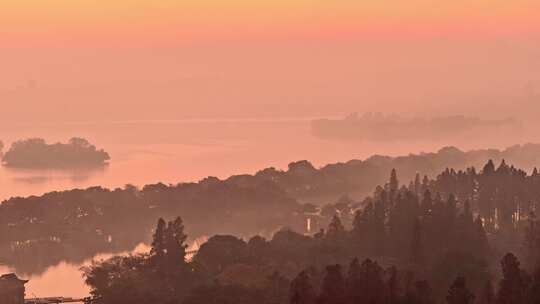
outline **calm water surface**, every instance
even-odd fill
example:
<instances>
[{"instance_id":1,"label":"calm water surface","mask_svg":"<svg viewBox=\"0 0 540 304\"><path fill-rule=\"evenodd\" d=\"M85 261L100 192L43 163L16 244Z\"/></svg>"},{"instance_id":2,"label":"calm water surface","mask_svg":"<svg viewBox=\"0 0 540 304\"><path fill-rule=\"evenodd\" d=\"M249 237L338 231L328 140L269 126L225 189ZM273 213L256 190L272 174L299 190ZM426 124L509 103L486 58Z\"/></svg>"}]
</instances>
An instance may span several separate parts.
<instances>
[{"instance_id":1,"label":"calm water surface","mask_svg":"<svg viewBox=\"0 0 540 304\"><path fill-rule=\"evenodd\" d=\"M208 176L224 178L234 174L253 173L263 168L272 166L285 170L289 162L308 158L316 166L358 158L362 159L372 154L400 155L412 152L433 151L450 144L456 144L465 149L482 147L488 144L494 147L503 147L509 143L502 142L469 144L436 142L403 144L399 143L335 142L321 140L310 136L309 119L257 120L242 120L213 120L121 122L96 123L86 122L57 124L53 123L6 125L1 128L0 138L7 146L14 140L32 137L42 137L50 141L65 141L74 136L85 137L93 143L109 152L112 159L110 165L104 168L92 170L21 170L0 168L0 197L4 199L14 196L40 195L50 191L101 186L112 188L131 184L139 186L157 182L172 183L196 181ZM27 296L69 296L78 297L88 295L88 288L84 285L79 268L83 265L73 265L62 263L52 267L38 277L30 277ZM0 267L0 274L10 270L6 267Z\"/></svg>"},{"instance_id":2,"label":"calm water surface","mask_svg":"<svg viewBox=\"0 0 540 304\"><path fill-rule=\"evenodd\" d=\"M101 254L89 259L83 263L74 265L64 262L51 267L41 275L32 275L18 274L20 278L28 279L29 283L26 286L26 297L37 297L60 296L77 298L88 297L90 289L84 284L84 280L82 276L81 267L91 265L92 260L100 260L109 258L113 255L107 254ZM134 251L134 253L141 253L146 252L150 249L145 245L141 243ZM7 266L0 266L0 273L16 272L17 271ZM126 255L130 253L126 252L118 255Z\"/></svg>"}]
</instances>

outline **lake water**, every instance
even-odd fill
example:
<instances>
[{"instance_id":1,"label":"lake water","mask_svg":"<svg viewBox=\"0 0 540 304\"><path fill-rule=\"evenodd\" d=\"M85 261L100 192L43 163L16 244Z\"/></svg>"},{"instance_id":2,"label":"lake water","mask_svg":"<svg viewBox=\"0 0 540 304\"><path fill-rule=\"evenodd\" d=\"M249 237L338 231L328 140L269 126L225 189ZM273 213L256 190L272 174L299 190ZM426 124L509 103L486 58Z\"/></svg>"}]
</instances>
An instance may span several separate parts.
<instances>
[{"instance_id":1,"label":"lake water","mask_svg":"<svg viewBox=\"0 0 540 304\"><path fill-rule=\"evenodd\" d=\"M73 136L84 137L110 153L112 159L110 165L103 169L62 171L54 170L20 170L0 168L0 198L5 199L14 196L39 195L49 191L98 186L113 188L131 184L139 186L157 182L172 183L196 181L208 176L224 178L234 174L253 173L263 168L272 166L284 170L291 161L307 159L317 166L356 158L361 159L373 154L400 155L412 152L433 151L450 144L455 144L464 149L486 147L501 147L522 141L515 137L512 142L482 140L472 144L465 141L461 143L435 142L396 143L342 142L325 141L311 136L309 119L293 118L277 120L254 119L222 120L143 121L54 123L19 123L0 126L0 138L7 146L14 140L40 136L50 141L66 141ZM79 297L87 295L88 289L84 284L79 270L81 266L63 263L52 267L39 277L30 277L27 296L68 296ZM8 268L0 268L0 273L7 272Z\"/></svg>"},{"instance_id":2,"label":"lake water","mask_svg":"<svg viewBox=\"0 0 540 304\"><path fill-rule=\"evenodd\" d=\"M227 177L234 174L254 173L258 170L272 166L285 169L290 162L305 159L309 160L317 166L357 158L363 159L373 154L396 155L436 150L447 145L457 145L463 149L490 147L502 147L524 141L517 137L506 140L499 138L491 140L486 136L481 142L450 143L445 141L404 143L384 142L344 142L326 141L313 137L310 132L310 119L292 118L278 120L250 119L228 120L139 121L56 123L27 123L0 125L0 138L8 148L11 141L33 137L41 137L50 142L59 141L65 142L70 138L76 136L87 138L99 148L103 148L110 153L112 160L108 167L95 170L56 171L52 170L22 170L0 167L0 199L18 196L39 195L49 191L88 187L98 185L113 188L128 184L141 185L158 182L173 183L199 180L208 176Z\"/></svg>"},{"instance_id":3,"label":"lake water","mask_svg":"<svg viewBox=\"0 0 540 304\"><path fill-rule=\"evenodd\" d=\"M51 267L41 275L30 275L18 274L20 278L28 279L30 281L26 285L26 297L34 298L39 297L60 296L78 298L83 298L88 296L90 291L88 286L84 284L84 280L80 268L91 264L92 260L100 260L109 258L113 255L107 254L102 254L94 257L81 264L71 264L64 262ZM147 251L148 247L142 243L133 252L140 253ZM6 266L0 266L0 273L16 272L17 271ZM129 253L119 253L125 255Z\"/></svg>"},{"instance_id":4,"label":"lake water","mask_svg":"<svg viewBox=\"0 0 540 304\"><path fill-rule=\"evenodd\" d=\"M81 264L71 264L64 262L49 268L43 274L37 275L32 275L18 274L20 278L28 279L30 281L26 285L26 296L31 298L40 297L59 296L77 298L83 298L88 296L90 291L89 287L84 283L81 268L92 264L92 261L98 261L107 259L113 256L112 254L100 254L90 258ZM190 242L190 246L186 249L189 251L197 250L208 238L205 236L201 236ZM131 252L118 253L115 255L123 255L143 253L149 253L150 247L145 244L140 244ZM0 265L0 274L15 272L18 271L7 266Z\"/></svg>"}]
</instances>

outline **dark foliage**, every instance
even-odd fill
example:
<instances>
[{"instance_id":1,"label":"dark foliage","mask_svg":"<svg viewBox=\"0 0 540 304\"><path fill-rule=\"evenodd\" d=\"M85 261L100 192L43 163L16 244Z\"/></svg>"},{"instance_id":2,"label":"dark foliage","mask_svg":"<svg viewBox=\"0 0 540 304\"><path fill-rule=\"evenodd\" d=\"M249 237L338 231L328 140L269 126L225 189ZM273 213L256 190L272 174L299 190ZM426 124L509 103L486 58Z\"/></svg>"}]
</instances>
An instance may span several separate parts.
<instances>
[{"instance_id":1,"label":"dark foliage","mask_svg":"<svg viewBox=\"0 0 540 304\"><path fill-rule=\"evenodd\" d=\"M36 138L14 142L9 149L2 157L3 162L6 166L22 168L59 168L88 167L101 166L111 159L109 154L103 150L97 150L95 146L89 143L86 139L80 138L71 138L67 144L58 143L52 144L47 144L44 139Z\"/></svg>"}]
</instances>

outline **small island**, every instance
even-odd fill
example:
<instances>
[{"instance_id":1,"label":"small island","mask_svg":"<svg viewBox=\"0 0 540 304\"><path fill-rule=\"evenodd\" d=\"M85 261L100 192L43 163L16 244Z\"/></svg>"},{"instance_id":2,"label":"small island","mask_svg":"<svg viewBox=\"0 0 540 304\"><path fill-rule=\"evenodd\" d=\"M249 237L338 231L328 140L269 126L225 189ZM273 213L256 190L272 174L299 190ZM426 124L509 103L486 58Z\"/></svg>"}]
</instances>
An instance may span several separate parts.
<instances>
[{"instance_id":1,"label":"small island","mask_svg":"<svg viewBox=\"0 0 540 304\"><path fill-rule=\"evenodd\" d=\"M67 144L61 143L48 144L44 139L38 138L33 138L14 142L8 151L3 154L2 161L4 166L16 168L41 169L46 168L58 168L63 169L67 168L94 167L102 166L106 165L110 158L109 154L102 149L99 150L86 139L74 137Z\"/></svg>"}]
</instances>

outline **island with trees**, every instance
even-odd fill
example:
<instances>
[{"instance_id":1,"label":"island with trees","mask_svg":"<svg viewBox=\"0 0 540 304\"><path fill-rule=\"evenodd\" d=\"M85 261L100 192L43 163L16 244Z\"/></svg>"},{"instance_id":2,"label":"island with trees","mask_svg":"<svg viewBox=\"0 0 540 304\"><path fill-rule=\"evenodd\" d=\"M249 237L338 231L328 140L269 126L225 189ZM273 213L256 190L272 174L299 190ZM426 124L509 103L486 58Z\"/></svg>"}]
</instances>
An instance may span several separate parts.
<instances>
[{"instance_id":1,"label":"island with trees","mask_svg":"<svg viewBox=\"0 0 540 304\"><path fill-rule=\"evenodd\" d=\"M60 143L48 144L44 139L38 138L34 138L17 141L11 144L11 148L2 155L2 161L4 166L16 168L39 169L63 169L83 167L94 167L106 165L110 158L109 154L102 149L98 149L87 140L83 138L75 138L70 139L68 143Z\"/></svg>"}]
</instances>

